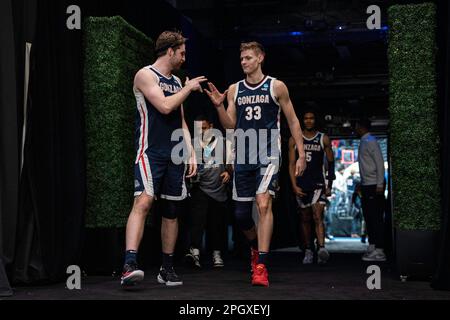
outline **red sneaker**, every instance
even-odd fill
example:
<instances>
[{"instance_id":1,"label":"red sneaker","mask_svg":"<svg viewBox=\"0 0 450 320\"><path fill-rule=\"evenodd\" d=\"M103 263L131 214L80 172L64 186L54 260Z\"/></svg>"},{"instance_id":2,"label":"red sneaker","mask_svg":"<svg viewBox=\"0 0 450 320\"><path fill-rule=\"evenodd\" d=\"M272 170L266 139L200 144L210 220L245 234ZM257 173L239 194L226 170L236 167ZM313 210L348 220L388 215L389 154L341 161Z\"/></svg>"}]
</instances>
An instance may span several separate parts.
<instances>
[{"instance_id":1,"label":"red sneaker","mask_svg":"<svg viewBox=\"0 0 450 320\"><path fill-rule=\"evenodd\" d=\"M264 264L257 264L255 268L255 270L252 276L252 285L257 286L263 286L267 287L269 286L268 273L267 269Z\"/></svg>"},{"instance_id":2,"label":"red sneaker","mask_svg":"<svg viewBox=\"0 0 450 320\"><path fill-rule=\"evenodd\" d=\"M251 248L251 270L252 274L254 273L256 266L258 263L259 254L258 250Z\"/></svg>"}]
</instances>

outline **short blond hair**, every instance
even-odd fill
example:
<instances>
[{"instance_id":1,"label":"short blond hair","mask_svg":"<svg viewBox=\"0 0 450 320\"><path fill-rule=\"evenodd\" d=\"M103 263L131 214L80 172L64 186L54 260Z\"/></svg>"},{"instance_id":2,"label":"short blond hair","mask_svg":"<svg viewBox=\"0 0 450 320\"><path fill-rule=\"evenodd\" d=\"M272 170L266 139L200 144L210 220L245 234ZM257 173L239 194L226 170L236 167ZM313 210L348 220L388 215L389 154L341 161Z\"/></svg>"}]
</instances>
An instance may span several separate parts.
<instances>
[{"instance_id":1,"label":"short blond hair","mask_svg":"<svg viewBox=\"0 0 450 320\"><path fill-rule=\"evenodd\" d=\"M245 50L253 50L258 54L266 55L265 54L265 50L263 46L259 43L255 41L251 41L253 42L249 42L241 43L240 48L240 52L244 51Z\"/></svg>"},{"instance_id":2,"label":"short blond hair","mask_svg":"<svg viewBox=\"0 0 450 320\"><path fill-rule=\"evenodd\" d=\"M180 33L182 32L174 31L164 31L164 32L160 34L156 42L155 49L155 53L157 57L164 56L167 52L168 49L171 48L175 51L177 49L185 43L187 39Z\"/></svg>"}]
</instances>

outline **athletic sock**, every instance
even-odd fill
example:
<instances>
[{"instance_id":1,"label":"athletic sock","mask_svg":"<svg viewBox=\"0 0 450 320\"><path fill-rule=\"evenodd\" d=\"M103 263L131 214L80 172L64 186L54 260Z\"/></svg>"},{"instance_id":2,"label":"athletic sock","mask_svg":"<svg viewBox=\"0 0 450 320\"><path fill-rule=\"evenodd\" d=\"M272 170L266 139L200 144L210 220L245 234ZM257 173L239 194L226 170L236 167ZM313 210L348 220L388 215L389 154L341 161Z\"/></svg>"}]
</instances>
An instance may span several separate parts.
<instances>
[{"instance_id":1,"label":"athletic sock","mask_svg":"<svg viewBox=\"0 0 450 320\"><path fill-rule=\"evenodd\" d=\"M169 269L173 267L173 259L174 255L173 253L169 254L163 253L162 256L162 265L164 269Z\"/></svg>"},{"instance_id":2,"label":"athletic sock","mask_svg":"<svg viewBox=\"0 0 450 320\"><path fill-rule=\"evenodd\" d=\"M268 257L268 252L259 251L258 258L258 264L262 264L266 265Z\"/></svg>"},{"instance_id":3,"label":"athletic sock","mask_svg":"<svg viewBox=\"0 0 450 320\"><path fill-rule=\"evenodd\" d=\"M137 251L135 250L127 250L125 253L125 264L137 264Z\"/></svg>"}]
</instances>

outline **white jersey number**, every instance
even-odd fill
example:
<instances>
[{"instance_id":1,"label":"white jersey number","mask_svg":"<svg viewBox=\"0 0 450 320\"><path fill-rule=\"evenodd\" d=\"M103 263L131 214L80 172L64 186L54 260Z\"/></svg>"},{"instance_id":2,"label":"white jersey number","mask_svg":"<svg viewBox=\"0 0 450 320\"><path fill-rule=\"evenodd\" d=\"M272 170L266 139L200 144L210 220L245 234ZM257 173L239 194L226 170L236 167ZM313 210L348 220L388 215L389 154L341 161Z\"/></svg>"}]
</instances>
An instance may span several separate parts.
<instances>
[{"instance_id":1,"label":"white jersey number","mask_svg":"<svg viewBox=\"0 0 450 320\"><path fill-rule=\"evenodd\" d=\"M245 117L247 119L245 120L250 120L254 119L257 120L261 119L261 108L260 106L250 107L250 106L246 108L245 111L247 113Z\"/></svg>"},{"instance_id":2,"label":"white jersey number","mask_svg":"<svg viewBox=\"0 0 450 320\"><path fill-rule=\"evenodd\" d=\"M310 162L312 158L312 153L310 152L306 152L305 154L306 158L306 162Z\"/></svg>"}]
</instances>

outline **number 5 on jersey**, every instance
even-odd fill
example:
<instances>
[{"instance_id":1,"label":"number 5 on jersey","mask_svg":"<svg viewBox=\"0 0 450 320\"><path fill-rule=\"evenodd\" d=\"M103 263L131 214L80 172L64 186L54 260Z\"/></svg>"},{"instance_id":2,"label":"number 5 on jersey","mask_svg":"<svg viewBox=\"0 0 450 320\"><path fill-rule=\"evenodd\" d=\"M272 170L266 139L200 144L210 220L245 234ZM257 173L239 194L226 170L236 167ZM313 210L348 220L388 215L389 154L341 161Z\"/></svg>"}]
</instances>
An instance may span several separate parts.
<instances>
[{"instance_id":1,"label":"number 5 on jersey","mask_svg":"<svg viewBox=\"0 0 450 320\"><path fill-rule=\"evenodd\" d=\"M305 152L306 162L310 162L312 158L312 153L310 152Z\"/></svg>"}]
</instances>

